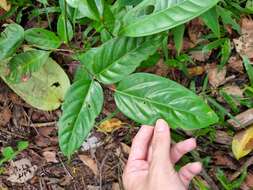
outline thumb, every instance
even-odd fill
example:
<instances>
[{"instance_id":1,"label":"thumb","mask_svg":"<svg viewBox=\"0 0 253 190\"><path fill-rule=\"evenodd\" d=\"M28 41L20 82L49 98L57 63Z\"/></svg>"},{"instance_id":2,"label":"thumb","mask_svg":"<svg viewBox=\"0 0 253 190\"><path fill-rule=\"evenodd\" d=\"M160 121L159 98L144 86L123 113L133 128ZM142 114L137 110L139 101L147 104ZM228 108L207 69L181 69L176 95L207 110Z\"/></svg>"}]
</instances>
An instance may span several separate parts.
<instances>
[{"instance_id":1,"label":"thumb","mask_svg":"<svg viewBox=\"0 0 253 190\"><path fill-rule=\"evenodd\" d=\"M168 166L168 164L172 165L170 161L170 150L171 142L170 133L170 129L168 125L164 120L160 119L156 122L156 125L154 131L152 146L152 159L151 164L158 165L164 168L166 166Z\"/></svg>"}]
</instances>

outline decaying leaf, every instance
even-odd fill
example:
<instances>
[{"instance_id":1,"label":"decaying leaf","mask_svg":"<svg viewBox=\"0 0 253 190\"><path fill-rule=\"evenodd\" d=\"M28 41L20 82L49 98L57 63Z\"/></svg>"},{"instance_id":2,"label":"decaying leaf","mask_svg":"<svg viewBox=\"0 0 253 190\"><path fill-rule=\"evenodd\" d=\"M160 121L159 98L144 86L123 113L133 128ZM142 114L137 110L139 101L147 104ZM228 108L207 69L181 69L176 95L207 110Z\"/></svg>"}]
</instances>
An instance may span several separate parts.
<instances>
[{"instance_id":1,"label":"decaying leaf","mask_svg":"<svg viewBox=\"0 0 253 190\"><path fill-rule=\"evenodd\" d=\"M0 8L4 9L5 11L9 11L11 7L11 4L8 4L7 0L0 0Z\"/></svg>"},{"instance_id":2,"label":"decaying leaf","mask_svg":"<svg viewBox=\"0 0 253 190\"><path fill-rule=\"evenodd\" d=\"M61 104L64 98L66 92L70 85L70 81L69 81L68 77L62 68L52 59L48 59L47 63L38 71L33 73L31 77L26 81L16 84L12 83L2 76L2 79L7 83L9 87L21 97L29 104L39 109L47 111L53 110L58 108Z\"/></svg>"},{"instance_id":3,"label":"decaying leaf","mask_svg":"<svg viewBox=\"0 0 253 190\"><path fill-rule=\"evenodd\" d=\"M8 179L7 180L12 182L15 183L23 183L27 181L33 177L37 169L37 166L32 166L31 161L25 158L14 162L11 162L11 167L9 169L9 173L10 175Z\"/></svg>"},{"instance_id":4,"label":"decaying leaf","mask_svg":"<svg viewBox=\"0 0 253 190\"><path fill-rule=\"evenodd\" d=\"M91 149L95 149L103 144L97 137L93 136L92 136L88 138L87 138L85 142L82 144L82 148L80 148L84 151L87 151Z\"/></svg>"},{"instance_id":5,"label":"decaying leaf","mask_svg":"<svg viewBox=\"0 0 253 190\"><path fill-rule=\"evenodd\" d=\"M241 56L246 56L249 58L253 58L253 20L247 18L243 18L242 20L241 29L241 34L240 38L236 39L233 40L236 48L236 50L240 55Z\"/></svg>"},{"instance_id":6,"label":"decaying leaf","mask_svg":"<svg viewBox=\"0 0 253 190\"><path fill-rule=\"evenodd\" d=\"M225 82L227 70L226 67L224 67L221 69L218 68L218 66L213 66L208 69L208 75L209 83L210 83L212 87L216 88L223 84Z\"/></svg>"},{"instance_id":7,"label":"decaying leaf","mask_svg":"<svg viewBox=\"0 0 253 190\"><path fill-rule=\"evenodd\" d=\"M228 94L235 97L239 97L242 98L243 96L243 92L242 88L241 90L239 86L235 85L228 85L224 87L223 90Z\"/></svg>"},{"instance_id":8,"label":"decaying leaf","mask_svg":"<svg viewBox=\"0 0 253 190\"><path fill-rule=\"evenodd\" d=\"M252 124L253 124L253 109L250 109L246 111L239 114L234 118L236 119L229 119L227 122L235 128L238 129L243 128Z\"/></svg>"},{"instance_id":9,"label":"decaying leaf","mask_svg":"<svg viewBox=\"0 0 253 190\"><path fill-rule=\"evenodd\" d=\"M247 129L236 134L233 139L232 144L232 149L234 156L235 154L236 159L239 159L245 156L250 153L253 149L253 126L252 126Z\"/></svg>"},{"instance_id":10,"label":"decaying leaf","mask_svg":"<svg viewBox=\"0 0 253 190\"><path fill-rule=\"evenodd\" d=\"M56 158L56 152L52 151L46 151L42 153L47 162L58 163L58 160Z\"/></svg>"},{"instance_id":11,"label":"decaying leaf","mask_svg":"<svg viewBox=\"0 0 253 190\"><path fill-rule=\"evenodd\" d=\"M96 161L89 157L90 156L84 155L79 155L79 159L87 166L88 166L97 177L98 174L98 167Z\"/></svg>"},{"instance_id":12,"label":"decaying leaf","mask_svg":"<svg viewBox=\"0 0 253 190\"><path fill-rule=\"evenodd\" d=\"M98 131L106 133L109 133L118 129L122 127L123 124L119 119L115 118L111 118L111 119L106 120L99 125L98 130Z\"/></svg>"},{"instance_id":13,"label":"decaying leaf","mask_svg":"<svg viewBox=\"0 0 253 190\"><path fill-rule=\"evenodd\" d=\"M228 63L228 67L240 73L244 73L244 69L243 62L240 58L239 56L231 56L229 60L228 61L229 65Z\"/></svg>"},{"instance_id":14,"label":"decaying leaf","mask_svg":"<svg viewBox=\"0 0 253 190\"><path fill-rule=\"evenodd\" d=\"M206 70L205 66L195 66L197 67L188 68L188 74L193 77L194 76L198 76L203 74L203 72L204 74Z\"/></svg>"},{"instance_id":15,"label":"decaying leaf","mask_svg":"<svg viewBox=\"0 0 253 190\"><path fill-rule=\"evenodd\" d=\"M211 54L211 52L204 52L200 50L196 51L193 51L189 52L191 56L193 59L194 60L204 62L204 61L208 60Z\"/></svg>"}]
</instances>

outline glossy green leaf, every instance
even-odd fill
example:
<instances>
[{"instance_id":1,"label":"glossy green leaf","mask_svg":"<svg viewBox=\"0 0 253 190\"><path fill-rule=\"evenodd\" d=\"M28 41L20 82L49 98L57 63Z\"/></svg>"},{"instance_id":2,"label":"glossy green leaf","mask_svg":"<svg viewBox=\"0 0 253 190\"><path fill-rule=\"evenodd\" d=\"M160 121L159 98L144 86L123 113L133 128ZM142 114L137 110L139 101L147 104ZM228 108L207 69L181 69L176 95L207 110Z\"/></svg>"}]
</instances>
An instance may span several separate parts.
<instances>
[{"instance_id":1,"label":"glossy green leaf","mask_svg":"<svg viewBox=\"0 0 253 190\"><path fill-rule=\"evenodd\" d=\"M253 88L253 66L252 66L248 57L244 56L243 59L244 65L248 75L250 82L250 83Z\"/></svg>"},{"instance_id":2,"label":"glossy green leaf","mask_svg":"<svg viewBox=\"0 0 253 190\"><path fill-rule=\"evenodd\" d=\"M211 29L216 36L217 37L219 38L220 36L220 31L219 18L218 16L216 7L213 8L206 12L202 15L201 16L201 17L206 25Z\"/></svg>"},{"instance_id":3,"label":"glossy green leaf","mask_svg":"<svg viewBox=\"0 0 253 190\"><path fill-rule=\"evenodd\" d=\"M120 4L123 6L132 5L136 5L143 1L144 0L119 0Z\"/></svg>"},{"instance_id":4,"label":"glossy green leaf","mask_svg":"<svg viewBox=\"0 0 253 190\"><path fill-rule=\"evenodd\" d=\"M177 128L177 127L188 130L203 128L216 123L218 121L218 117L208 105L199 97L191 91L177 83L168 79L151 74L143 73L137 73L131 75L120 82L116 89L115 98L116 103L121 112L125 114L125 115L139 123L153 125L157 119L162 118L166 120L172 128Z\"/></svg>"},{"instance_id":5,"label":"glossy green leaf","mask_svg":"<svg viewBox=\"0 0 253 190\"><path fill-rule=\"evenodd\" d=\"M178 26L172 29L173 37L175 45L178 55L180 54L183 44L184 36L185 29L185 25L184 24L179 26Z\"/></svg>"},{"instance_id":6,"label":"glossy green leaf","mask_svg":"<svg viewBox=\"0 0 253 190\"><path fill-rule=\"evenodd\" d=\"M123 27L120 33L122 35L134 37L140 36L144 36L153 34L161 32L175 27L183 24L202 14L211 8L216 5L219 0L188 0L180 1L176 4L174 3L171 7L171 1L163 1L149 0L145 0L139 4L129 11L125 16L123 20Z\"/></svg>"},{"instance_id":7,"label":"glossy green leaf","mask_svg":"<svg viewBox=\"0 0 253 190\"><path fill-rule=\"evenodd\" d=\"M98 83L93 80L87 79L79 79L73 84L66 95L66 98L62 107L63 111L63 115L61 117L59 121L59 141L61 149L64 155L69 157L73 152L79 148L92 129L95 122L95 118L98 116L101 111L103 103L103 92L102 88Z\"/></svg>"},{"instance_id":8,"label":"glossy green leaf","mask_svg":"<svg viewBox=\"0 0 253 190\"><path fill-rule=\"evenodd\" d=\"M76 18L78 19L86 17L91 19L96 20L96 16L89 8L87 0L66 0L68 4L72 7L77 9L77 11Z\"/></svg>"},{"instance_id":9,"label":"glossy green leaf","mask_svg":"<svg viewBox=\"0 0 253 190\"><path fill-rule=\"evenodd\" d=\"M24 30L20 25L16 24L9 24L1 34L0 37L0 60L6 59L7 58L13 55L16 51L21 45L23 41L24 37Z\"/></svg>"},{"instance_id":10,"label":"glossy green leaf","mask_svg":"<svg viewBox=\"0 0 253 190\"><path fill-rule=\"evenodd\" d=\"M160 45L162 41L160 36L153 36L145 38L132 38L122 37L113 39L107 42L98 48L94 48L79 56L81 63L85 65L88 70L94 75L96 79L105 84L110 84L115 83L121 80L131 73L135 71L135 69L139 66L142 61L146 60L150 56L154 54Z\"/></svg>"},{"instance_id":11,"label":"glossy green leaf","mask_svg":"<svg viewBox=\"0 0 253 190\"><path fill-rule=\"evenodd\" d=\"M58 48L61 44L61 41L58 36L54 33L45 29L39 28L33 28L25 31L25 39L28 43L39 47L42 49L54 49Z\"/></svg>"},{"instance_id":12,"label":"glossy green leaf","mask_svg":"<svg viewBox=\"0 0 253 190\"><path fill-rule=\"evenodd\" d=\"M221 59L220 66L222 67L226 66L225 65L228 61L230 57L232 49L230 39L229 38L225 39L225 41L223 45L222 43L221 55Z\"/></svg>"},{"instance_id":13,"label":"glossy green leaf","mask_svg":"<svg viewBox=\"0 0 253 190\"><path fill-rule=\"evenodd\" d=\"M35 108L47 111L58 109L62 102L63 102L64 96L66 92L70 85L70 81L69 81L68 77L64 71L56 62L49 58L45 64L36 72L33 72L30 78L26 81L16 84L9 82L3 75L2 78L13 91L17 94L29 104Z\"/></svg>"},{"instance_id":14,"label":"glossy green leaf","mask_svg":"<svg viewBox=\"0 0 253 190\"><path fill-rule=\"evenodd\" d=\"M65 17L63 14L59 16L57 24L57 33L61 39L64 43L67 43L72 40L72 39L74 35L73 29L71 24L69 20L68 21L67 17L65 21Z\"/></svg>"},{"instance_id":15,"label":"glossy green leaf","mask_svg":"<svg viewBox=\"0 0 253 190\"><path fill-rule=\"evenodd\" d=\"M27 78L28 77L34 72L38 71L47 61L49 56L49 52L48 51L36 50L31 50L23 53L21 53L13 57L8 64L10 70L10 74L7 77L8 80L14 83L16 83L20 82L23 78Z\"/></svg>"}]
</instances>

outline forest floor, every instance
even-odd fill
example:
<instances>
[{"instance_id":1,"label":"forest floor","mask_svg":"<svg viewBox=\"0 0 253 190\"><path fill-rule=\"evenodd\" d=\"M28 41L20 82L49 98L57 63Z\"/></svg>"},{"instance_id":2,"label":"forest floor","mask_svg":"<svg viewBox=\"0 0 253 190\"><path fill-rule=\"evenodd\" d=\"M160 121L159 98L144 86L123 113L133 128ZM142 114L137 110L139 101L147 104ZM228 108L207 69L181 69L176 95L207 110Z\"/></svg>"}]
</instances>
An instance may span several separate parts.
<instances>
[{"instance_id":1,"label":"forest floor","mask_svg":"<svg viewBox=\"0 0 253 190\"><path fill-rule=\"evenodd\" d=\"M57 133L57 123L61 113L60 109L50 112L45 112L34 108L27 104L1 80L0 85L0 147L12 146L15 150L19 141L29 141L29 146L18 154L13 161L5 163L1 169L0 180L0 190L33 190L37 189L44 190L59 190L63 189L72 190L123 190L121 176L129 154L132 140L139 128L137 124L127 118L117 110L110 88L104 88L105 98L103 111L96 121L96 126L82 146L69 160L62 154L59 148ZM223 108L224 122L230 120L226 114L231 113L235 116L241 114L238 119L244 122L247 127L253 124L253 110L248 106L235 103L239 110L233 111L230 106L219 93L218 88L224 87L226 93L243 97L245 84L249 83L248 76L240 56L241 51L245 51L249 58L253 58L253 45L248 45L253 37L253 20L243 16L239 22L243 31L250 35L244 38L232 31L231 27L227 26L227 38L231 40L232 51L227 65L220 72L217 66L219 62L216 57L220 50L216 48L209 53L204 53L200 51L186 52L196 64L187 66L190 77L185 77L184 73L178 68L168 67L161 58L156 65L146 68L139 68L139 70L169 78L189 88L193 77L196 82L196 89L200 93L207 75L209 83L207 84L211 95ZM193 137L197 138L198 148L192 153L187 155L179 165L195 160L204 162L204 170L194 181L190 189L201 189L199 184L207 185L211 190L223 189L225 185L229 189L239 189L246 190L253 189L253 154L249 154L238 160L234 156L231 146L234 137L242 128L237 129L235 122L230 125L216 125L209 128L191 132L176 129L176 135L183 139ZM208 33L208 30L198 18L187 24L183 47L183 52L194 46L201 35ZM70 59L68 53L64 52L53 53L53 57L72 79L76 67L79 63ZM26 28L30 28L38 25L43 28L48 28L47 22L31 20L21 24ZM169 42L168 46L172 56L176 54L173 42ZM252 149L252 141L248 140L246 149ZM77 36L73 41L77 44L80 43ZM253 134L249 135L249 139L253 138ZM68 48L63 45L61 49ZM0 22L0 26L6 22Z\"/></svg>"}]
</instances>

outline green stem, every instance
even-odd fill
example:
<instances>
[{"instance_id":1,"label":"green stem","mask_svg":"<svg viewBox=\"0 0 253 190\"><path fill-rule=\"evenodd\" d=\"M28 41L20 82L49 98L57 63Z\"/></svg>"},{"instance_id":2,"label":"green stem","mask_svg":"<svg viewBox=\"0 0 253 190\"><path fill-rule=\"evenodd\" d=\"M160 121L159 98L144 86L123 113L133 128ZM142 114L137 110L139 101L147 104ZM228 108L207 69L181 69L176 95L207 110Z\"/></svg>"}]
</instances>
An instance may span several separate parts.
<instances>
[{"instance_id":1,"label":"green stem","mask_svg":"<svg viewBox=\"0 0 253 190\"><path fill-rule=\"evenodd\" d=\"M64 0L64 17L65 27L65 31L67 39L67 44L69 44L69 38L67 24L67 4L66 0Z\"/></svg>"},{"instance_id":2,"label":"green stem","mask_svg":"<svg viewBox=\"0 0 253 190\"><path fill-rule=\"evenodd\" d=\"M43 3L44 8L47 18L50 30L52 30L52 28L50 19L48 11L45 3Z\"/></svg>"}]
</instances>

